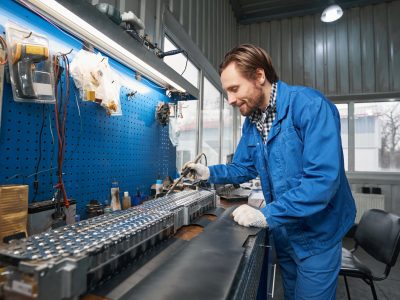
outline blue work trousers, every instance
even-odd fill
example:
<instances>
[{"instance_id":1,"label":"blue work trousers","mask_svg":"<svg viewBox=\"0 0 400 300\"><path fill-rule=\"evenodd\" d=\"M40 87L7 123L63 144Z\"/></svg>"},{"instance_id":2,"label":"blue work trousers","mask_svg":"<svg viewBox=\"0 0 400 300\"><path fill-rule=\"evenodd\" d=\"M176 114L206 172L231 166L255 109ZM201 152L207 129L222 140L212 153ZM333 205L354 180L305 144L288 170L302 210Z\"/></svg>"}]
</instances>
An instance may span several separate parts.
<instances>
[{"instance_id":1,"label":"blue work trousers","mask_svg":"<svg viewBox=\"0 0 400 300\"><path fill-rule=\"evenodd\" d=\"M336 292L338 275L340 270L341 262L342 243L340 242L333 247L322 253L310 256L304 259L298 259L287 237L286 229L281 226L273 230L273 235L278 259L281 272L284 290L285 300L334 300L336 297Z\"/></svg>"}]
</instances>

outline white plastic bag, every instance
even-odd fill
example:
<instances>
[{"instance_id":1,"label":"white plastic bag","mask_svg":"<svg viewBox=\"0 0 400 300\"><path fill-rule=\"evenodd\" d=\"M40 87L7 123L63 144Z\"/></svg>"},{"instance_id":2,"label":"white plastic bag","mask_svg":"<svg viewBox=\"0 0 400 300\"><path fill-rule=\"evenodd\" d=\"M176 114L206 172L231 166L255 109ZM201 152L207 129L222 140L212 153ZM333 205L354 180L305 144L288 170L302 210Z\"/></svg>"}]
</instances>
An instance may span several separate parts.
<instances>
[{"instance_id":1,"label":"white plastic bag","mask_svg":"<svg viewBox=\"0 0 400 300\"><path fill-rule=\"evenodd\" d=\"M105 108L109 115L122 115L122 112L120 102L120 81L119 76L109 67L108 58L103 56L99 53L96 54L85 50L80 50L75 56L70 65L70 71L75 83L75 84L80 91L83 100L88 101L95 101Z\"/></svg>"},{"instance_id":2,"label":"white plastic bag","mask_svg":"<svg viewBox=\"0 0 400 300\"><path fill-rule=\"evenodd\" d=\"M169 121L169 138L173 146L175 146L175 147L179 145L180 130L179 129L178 122L177 118L170 118Z\"/></svg>"}]
</instances>

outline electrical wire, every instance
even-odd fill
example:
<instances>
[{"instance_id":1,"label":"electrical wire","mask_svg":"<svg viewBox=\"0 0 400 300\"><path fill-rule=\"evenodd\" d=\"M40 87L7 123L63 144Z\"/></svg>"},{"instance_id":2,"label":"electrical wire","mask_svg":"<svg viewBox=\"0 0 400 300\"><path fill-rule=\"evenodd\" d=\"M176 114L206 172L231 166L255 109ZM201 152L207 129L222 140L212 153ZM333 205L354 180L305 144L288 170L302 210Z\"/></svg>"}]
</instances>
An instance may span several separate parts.
<instances>
[{"instance_id":1,"label":"electrical wire","mask_svg":"<svg viewBox=\"0 0 400 300\"><path fill-rule=\"evenodd\" d=\"M21 175L24 180L25 176L25 175L21 173L17 173L19 174L14 174L14 175L6 179L6 183L7 182L15 178L16 178Z\"/></svg>"},{"instance_id":2,"label":"electrical wire","mask_svg":"<svg viewBox=\"0 0 400 300\"><path fill-rule=\"evenodd\" d=\"M183 52L186 56L186 61L184 69L180 75L182 76L185 72L187 67L188 61L188 55L187 51L183 51Z\"/></svg>"},{"instance_id":3,"label":"electrical wire","mask_svg":"<svg viewBox=\"0 0 400 300\"><path fill-rule=\"evenodd\" d=\"M76 143L74 148L71 152L69 156L65 161L66 163L71 160L73 155L80 144L82 134L83 130L83 125L80 108L77 96L75 89L73 90L74 92L75 100L78 111L78 113L80 124L80 130L79 135L77 139L77 143Z\"/></svg>"},{"instance_id":4,"label":"electrical wire","mask_svg":"<svg viewBox=\"0 0 400 300\"><path fill-rule=\"evenodd\" d=\"M205 153L203 151L202 156L204 156L205 162L205 166L208 166L207 157Z\"/></svg>"},{"instance_id":5,"label":"electrical wire","mask_svg":"<svg viewBox=\"0 0 400 300\"><path fill-rule=\"evenodd\" d=\"M53 169L53 164L55 149L55 141L53 132L52 127L52 123L51 121L50 110L48 115L49 123L49 128L52 140L52 147L50 161L50 169L47 170L50 171L50 182L52 188L53 186L53 172L52 172L54 168Z\"/></svg>"},{"instance_id":6,"label":"electrical wire","mask_svg":"<svg viewBox=\"0 0 400 300\"><path fill-rule=\"evenodd\" d=\"M22 174L23 173L16 174L10 177L6 180L6 182L11 180L19 176L23 178L28 178L50 171L50 179L51 185L53 182L53 173L52 171L57 169L59 167L53 167L53 162L55 150L55 139L53 131L53 127L51 119L50 111L49 110L48 118L49 124L49 128L52 141L52 148L50 162L50 168L49 168L45 170L39 171L36 170L35 172L28 175ZM70 161L72 157L79 145L81 140L83 129L83 125L79 103L75 90L74 91L75 99L78 111L78 113L80 121L80 133L78 137L78 141L75 146L68 158L65 159L65 163L66 165L68 161Z\"/></svg>"},{"instance_id":7,"label":"electrical wire","mask_svg":"<svg viewBox=\"0 0 400 300\"><path fill-rule=\"evenodd\" d=\"M59 167L53 167L51 168L37 172L38 173L33 173L29 175L25 176L25 174L24 177L29 178L37 174L45 173L46 172L57 169ZM24 174L16 174L18 175L22 175Z\"/></svg>"},{"instance_id":8,"label":"electrical wire","mask_svg":"<svg viewBox=\"0 0 400 300\"><path fill-rule=\"evenodd\" d=\"M39 146L38 144L39 150L39 157L38 157L35 169L36 173L34 180L34 193L33 200L31 200L35 203L38 192L38 172L40 165L42 157L42 138L43 130L45 122L45 105L42 104L42 122L40 131L39 136Z\"/></svg>"},{"instance_id":9,"label":"electrical wire","mask_svg":"<svg viewBox=\"0 0 400 300\"><path fill-rule=\"evenodd\" d=\"M69 66L69 60L67 54L58 54L54 56L53 66L56 79L55 90L55 102L54 106L55 110L55 119L58 142L58 147L57 164L58 168L57 172L58 182L56 186L60 191L66 207L67 209L69 206L68 198L63 180L63 172L62 172L65 154L66 138L66 132L67 110L70 93ZM64 83L62 82L61 77L63 71L64 73ZM62 88L65 84L65 89Z\"/></svg>"}]
</instances>

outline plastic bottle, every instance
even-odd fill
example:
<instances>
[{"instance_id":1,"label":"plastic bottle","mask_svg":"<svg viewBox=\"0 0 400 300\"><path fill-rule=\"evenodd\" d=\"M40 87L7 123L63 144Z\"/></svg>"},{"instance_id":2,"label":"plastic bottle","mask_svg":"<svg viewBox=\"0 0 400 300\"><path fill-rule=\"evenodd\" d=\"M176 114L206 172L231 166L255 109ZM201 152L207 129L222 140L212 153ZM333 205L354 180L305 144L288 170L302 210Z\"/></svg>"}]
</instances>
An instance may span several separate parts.
<instances>
[{"instance_id":1,"label":"plastic bottle","mask_svg":"<svg viewBox=\"0 0 400 300\"><path fill-rule=\"evenodd\" d=\"M137 205L141 204L141 195L140 190L141 189L137 188L136 196L133 197L133 203L132 201L133 206L137 206Z\"/></svg>"},{"instance_id":2,"label":"plastic bottle","mask_svg":"<svg viewBox=\"0 0 400 300\"><path fill-rule=\"evenodd\" d=\"M162 193L163 189L163 183L161 179L157 179L156 184L156 188L155 186L156 192L156 196L161 193Z\"/></svg>"},{"instance_id":3,"label":"plastic bottle","mask_svg":"<svg viewBox=\"0 0 400 300\"><path fill-rule=\"evenodd\" d=\"M119 192L118 182L114 181L112 184L111 191L111 207L113 211L120 210L121 210L121 205L120 201Z\"/></svg>"},{"instance_id":4,"label":"plastic bottle","mask_svg":"<svg viewBox=\"0 0 400 300\"><path fill-rule=\"evenodd\" d=\"M125 190L123 199L122 204L122 208L125 209L130 208L131 206L131 196L130 198L129 193L130 192L126 191Z\"/></svg>"}]
</instances>

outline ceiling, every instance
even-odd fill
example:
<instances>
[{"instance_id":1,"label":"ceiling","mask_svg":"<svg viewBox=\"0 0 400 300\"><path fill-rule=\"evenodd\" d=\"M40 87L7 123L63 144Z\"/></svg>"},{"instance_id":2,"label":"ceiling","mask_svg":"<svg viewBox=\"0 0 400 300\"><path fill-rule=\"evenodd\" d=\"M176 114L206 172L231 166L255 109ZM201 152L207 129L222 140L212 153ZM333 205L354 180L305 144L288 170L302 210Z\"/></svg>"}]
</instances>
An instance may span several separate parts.
<instances>
[{"instance_id":1,"label":"ceiling","mask_svg":"<svg viewBox=\"0 0 400 300\"><path fill-rule=\"evenodd\" d=\"M297 16L302 16L311 14L320 13L330 4L338 4L344 9L352 7L385 2L389 2L384 0L339 0L335 1L327 0L230 0L235 16L240 24L249 24L253 23Z\"/></svg>"}]
</instances>

